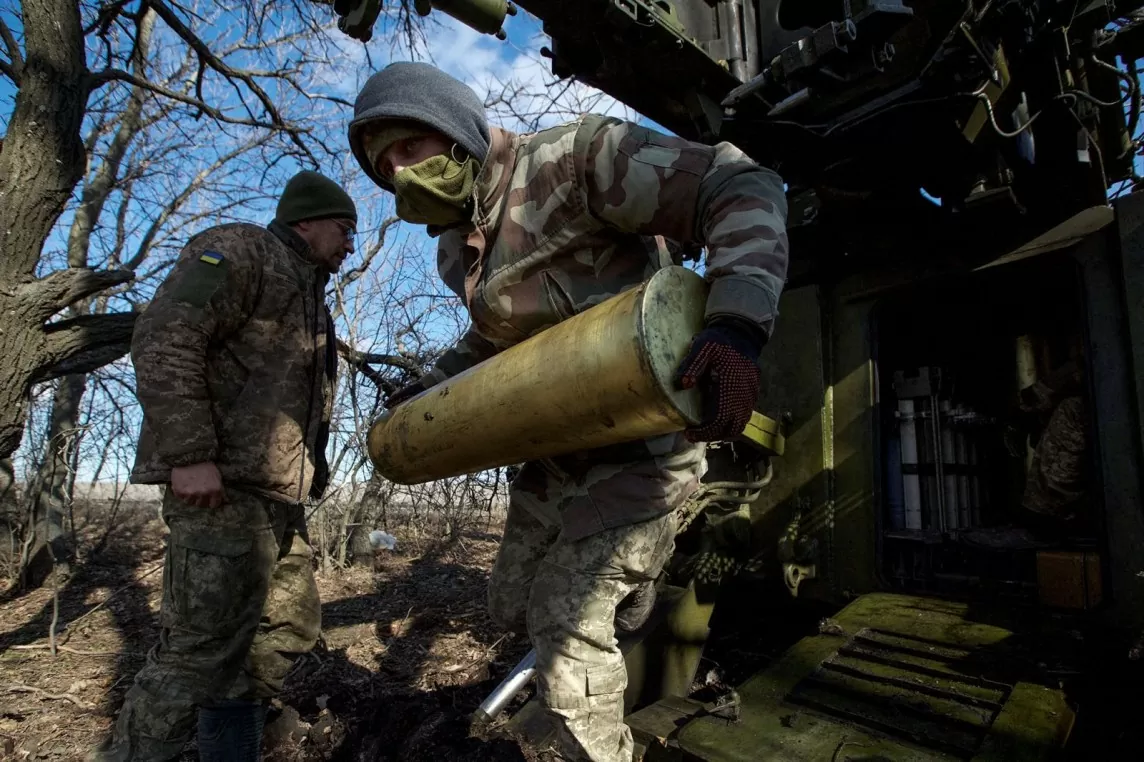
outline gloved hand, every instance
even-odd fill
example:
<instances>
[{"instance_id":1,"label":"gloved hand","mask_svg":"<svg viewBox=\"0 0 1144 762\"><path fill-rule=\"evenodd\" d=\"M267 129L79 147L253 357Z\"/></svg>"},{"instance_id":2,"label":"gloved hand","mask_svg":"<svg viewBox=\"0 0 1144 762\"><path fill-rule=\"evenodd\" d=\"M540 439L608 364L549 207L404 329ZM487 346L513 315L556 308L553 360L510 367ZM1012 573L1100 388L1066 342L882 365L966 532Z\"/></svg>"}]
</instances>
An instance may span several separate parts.
<instances>
[{"instance_id":1,"label":"gloved hand","mask_svg":"<svg viewBox=\"0 0 1144 762\"><path fill-rule=\"evenodd\" d=\"M388 396L384 403L384 407L388 410L394 408L402 402L415 396L426 390L426 388L420 380L402 387Z\"/></svg>"},{"instance_id":2,"label":"gloved hand","mask_svg":"<svg viewBox=\"0 0 1144 762\"><path fill-rule=\"evenodd\" d=\"M745 322L730 318L715 319L693 339L690 350L678 369L675 381L680 388L689 389L701 384L704 418L701 424L686 431L687 438L694 442L730 440L742 433L750 419L757 399L760 383L760 372L756 363L762 347L761 333Z\"/></svg>"}]
</instances>

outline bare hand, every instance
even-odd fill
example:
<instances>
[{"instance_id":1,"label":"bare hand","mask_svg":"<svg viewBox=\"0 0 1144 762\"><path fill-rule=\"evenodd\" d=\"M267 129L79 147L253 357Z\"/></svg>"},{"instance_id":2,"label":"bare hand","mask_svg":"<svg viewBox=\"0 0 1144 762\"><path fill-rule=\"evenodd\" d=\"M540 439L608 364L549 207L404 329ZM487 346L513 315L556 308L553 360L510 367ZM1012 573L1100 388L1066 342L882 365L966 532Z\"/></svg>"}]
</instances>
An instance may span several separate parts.
<instances>
[{"instance_id":1,"label":"bare hand","mask_svg":"<svg viewBox=\"0 0 1144 762\"><path fill-rule=\"evenodd\" d=\"M188 466L171 468L171 487L176 497L189 504L202 508L216 509L226 501L220 471L213 462L204 462Z\"/></svg>"}]
</instances>

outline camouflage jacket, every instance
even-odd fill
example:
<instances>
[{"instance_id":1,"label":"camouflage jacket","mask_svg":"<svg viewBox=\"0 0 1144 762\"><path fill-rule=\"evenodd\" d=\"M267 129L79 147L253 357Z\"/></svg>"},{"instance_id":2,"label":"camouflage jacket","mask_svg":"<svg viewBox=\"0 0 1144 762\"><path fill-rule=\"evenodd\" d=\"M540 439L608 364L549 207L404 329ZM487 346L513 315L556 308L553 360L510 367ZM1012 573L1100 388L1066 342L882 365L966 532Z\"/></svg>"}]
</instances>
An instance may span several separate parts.
<instances>
[{"instance_id":1,"label":"camouflage jacket","mask_svg":"<svg viewBox=\"0 0 1144 762\"><path fill-rule=\"evenodd\" d=\"M630 122L590 115L573 122L524 136L492 127L490 154L476 182L473 224L442 232L438 250L438 271L449 288L464 299L472 322L466 334L421 381L429 387L549 327L642 282L660 268L674 263L665 241L675 249L705 247L707 252L705 275L711 284L706 316L735 316L756 325L769 337L787 270L786 199L781 178L726 142L711 146L668 136Z\"/></svg>"},{"instance_id":2,"label":"camouflage jacket","mask_svg":"<svg viewBox=\"0 0 1144 762\"><path fill-rule=\"evenodd\" d=\"M144 418L132 481L139 483L167 483L171 468L213 460L218 466L225 482L285 501L296 502L323 492L329 474L324 451L327 443L336 369L336 344L323 290L329 277L308 259L308 245L290 228L273 222L268 229L238 222L209 229L192 238L136 325L131 351Z\"/></svg>"}]
</instances>

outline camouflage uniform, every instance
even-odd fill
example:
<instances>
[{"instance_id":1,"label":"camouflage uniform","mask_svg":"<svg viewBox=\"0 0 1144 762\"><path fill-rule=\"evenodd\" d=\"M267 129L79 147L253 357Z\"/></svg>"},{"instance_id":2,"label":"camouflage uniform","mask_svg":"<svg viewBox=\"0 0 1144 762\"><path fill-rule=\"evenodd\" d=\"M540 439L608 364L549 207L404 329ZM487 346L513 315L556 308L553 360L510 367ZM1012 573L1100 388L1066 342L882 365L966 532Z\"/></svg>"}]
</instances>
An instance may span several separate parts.
<instances>
[{"instance_id":1,"label":"camouflage uniform","mask_svg":"<svg viewBox=\"0 0 1144 762\"><path fill-rule=\"evenodd\" d=\"M1024 508L1042 517L1067 520L1073 518L1087 491L1087 459L1088 437L1087 408L1083 395L1083 373L1079 361L1073 360L1066 363L1045 378L1022 392L1022 407L1029 412L1049 413L1048 420L1038 440L1027 478L1022 504Z\"/></svg>"},{"instance_id":2,"label":"camouflage uniform","mask_svg":"<svg viewBox=\"0 0 1144 762\"><path fill-rule=\"evenodd\" d=\"M1072 396L1062 400L1054 409L1035 449L1023 499L1023 506L1034 513L1058 519L1071 519L1086 491L1087 429L1085 404L1081 396Z\"/></svg>"},{"instance_id":3,"label":"camouflage uniform","mask_svg":"<svg viewBox=\"0 0 1144 762\"><path fill-rule=\"evenodd\" d=\"M312 558L302 505L281 502L228 487L226 504L206 515L203 509L179 501L168 489L164 499L163 516L170 529L164 569L160 642L150 653L125 700L116 723L114 749L101 758L111 760L175 760L193 733L197 707L229 700L265 700L277 694L294 660L314 647L320 631L320 605L311 565Z\"/></svg>"},{"instance_id":4,"label":"camouflage uniform","mask_svg":"<svg viewBox=\"0 0 1144 762\"><path fill-rule=\"evenodd\" d=\"M96 759L174 759L193 732L197 707L231 700L258 701L276 695L294 659L314 646L320 630L320 609L301 500L321 493L326 478L325 451L336 366L330 316L324 301L325 274L308 259L306 243L287 227L273 222L269 230L245 223L215 227L192 239L139 321L131 348L145 420L132 481L166 484L172 467L214 461L223 476L227 501L215 511L190 506L167 491L162 511L170 530L164 572L160 639L124 700L110 747Z\"/></svg>"},{"instance_id":5,"label":"camouflage uniform","mask_svg":"<svg viewBox=\"0 0 1144 762\"><path fill-rule=\"evenodd\" d=\"M528 633L536 652L540 687L547 709L557 717L558 746L566 756L595 760L631 760L633 736L623 722L626 669L615 639L614 622L616 607L638 584L655 580L673 551L676 521L673 511L696 487L704 467L703 446L687 446L680 433L626 445L525 464L514 482L501 547L490 577L489 604L491 617L507 629ZM577 515L597 515L599 527L576 540L564 519ZM644 510L650 518L624 522L610 520L626 512L613 509L627 502Z\"/></svg>"},{"instance_id":6,"label":"camouflage uniform","mask_svg":"<svg viewBox=\"0 0 1144 762\"><path fill-rule=\"evenodd\" d=\"M675 247L707 247L706 276L711 283L707 317L734 316L771 333L787 268L786 203L781 179L725 142L712 147L670 137L629 122L589 115L574 122L525 136L492 127L490 153L476 182L473 224L442 233L437 261L443 281L466 302L472 320L468 332L420 382L430 387L551 326L640 283L672 261L665 239ZM563 755L602 762L631 759L631 735L622 720L626 672L612 631L616 605L643 581L654 579L671 552L675 529L672 513L697 486L705 470L704 445L689 443L681 433L526 465L513 483L504 540L490 579L489 600L492 613L508 628L526 627L536 649L541 698L559 722Z\"/></svg>"},{"instance_id":7,"label":"camouflage uniform","mask_svg":"<svg viewBox=\"0 0 1144 762\"><path fill-rule=\"evenodd\" d=\"M276 500L296 503L324 490L328 477L325 450L328 438L336 367L336 343L324 293L329 277L308 259L306 243L290 228L274 221L268 229L240 222L213 228L192 238L135 328L132 354L144 419L132 480L137 483L168 484L172 467L215 461L225 482Z\"/></svg>"}]
</instances>

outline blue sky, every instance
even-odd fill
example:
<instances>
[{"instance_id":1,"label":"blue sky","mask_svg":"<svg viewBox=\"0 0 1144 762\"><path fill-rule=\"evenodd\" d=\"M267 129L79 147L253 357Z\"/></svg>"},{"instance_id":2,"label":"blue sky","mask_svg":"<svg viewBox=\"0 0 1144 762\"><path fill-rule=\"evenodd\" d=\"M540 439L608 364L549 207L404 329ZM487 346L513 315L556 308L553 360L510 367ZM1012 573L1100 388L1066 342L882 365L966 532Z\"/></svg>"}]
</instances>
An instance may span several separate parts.
<instances>
[{"instance_id":1,"label":"blue sky","mask_svg":"<svg viewBox=\"0 0 1144 762\"><path fill-rule=\"evenodd\" d=\"M322 58L306 68L307 89L352 101L367 77L393 60L428 59L472 86L482 96L508 80L534 94L533 101L541 103L553 78L538 49L547 42L537 20L522 12L506 20L507 41L480 34L437 11L426 22L424 45L413 51L394 47L383 18L372 41L365 45L338 32L330 6L311 6L326 31L302 52L285 45L259 58L239 53L227 59L233 65L264 69L291 65L304 54ZM424 280L401 286L414 275L435 272L435 248L420 226L398 225L386 238L385 255L375 260L371 273L346 291L347 306L354 311L344 322L342 336L364 351L393 352L402 345L395 340L392 317L372 314L369 296L388 281L408 290L435 292L417 301L421 328L430 343L444 348L465 327L454 300L440 299L444 287ZM230 218L264 223L273 217L274 197L287 177L306 165L289 158L282 162L264 152L251 154L226 181L230 193L249 189L242 204L230 212L214 212L215 197L205 193L191 200L187 208L188 224L162 243L142 270L133 300L146 299L161 276L164 265L193 232ZM283 111L312 122L316 136L333 149L334 155L319 153L319 170L343 183L359 203L359 250L369 244L382 220L393 214L392 199L366 179L345 145L345 125L353 114L350 108L325 102L309 104L269 83L263 84ZM127 240L137 241L154 215L154 206L175 194L179 186L252 131L242 128L217 129L186 114L174 128L185 146L166 170L168 177L147 181L146 198L132 204L125 229ZM87 421L97 436L117 436L121 463L101 476L122 476L129 464L138 414L130 394L130 362L125 359L108 369L102 394L127 410L126 432L120 422ZM240 41L245 31L239 12L212 3L202 6L202 12L215 15L187 21L216 51ZM541 119L540 126L556 123L579 108L645 121L639 115L588 87L575 85L561 98L565 113ZM183 47L160 21L150 75L154 80L178 70ZM90 265L103 267L117 233L110 207L95 234ZM72 215L71 208L62 217L45 247L45 271L60 267ZM240 103L227 84L216 80L204 90L207 101L240 116ZM15 91L8 79L0 77L0 134L6 131ZM0 0L0 13L19 38L23 33L14 11L18 0ZM20 454L24 463L41 447L33 424ZM518 119L493 111L489 122L513 129L526 127ZM88 63L92 70L104 65L98 42L89 39ZM123 97L128 90L117 84L100 91L110 97ZM80 479L89 477L95 467L86 457L80 468ZM34 410L34 422L42 424L46 403ZM360 254L346 263L346 270L360 263ZM42 389L38 401L45 403L48 389ZM517 105L528 112L529 102ZM115 307L127 308L121 298ZM90 118L83 132L93 128Z\"/></svg>"}]
</instances>

